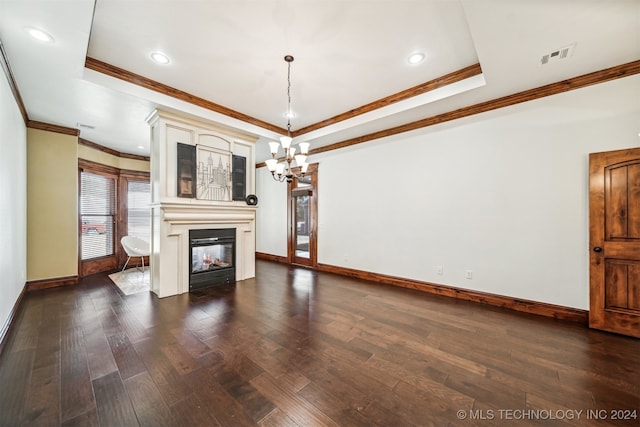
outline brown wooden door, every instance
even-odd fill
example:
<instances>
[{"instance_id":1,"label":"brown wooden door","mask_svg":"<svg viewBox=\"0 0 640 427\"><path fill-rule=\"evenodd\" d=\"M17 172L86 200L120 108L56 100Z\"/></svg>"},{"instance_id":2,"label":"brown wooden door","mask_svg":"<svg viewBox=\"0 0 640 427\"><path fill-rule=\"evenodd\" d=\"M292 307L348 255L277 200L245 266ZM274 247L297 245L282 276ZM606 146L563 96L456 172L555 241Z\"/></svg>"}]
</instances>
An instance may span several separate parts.
<instances>
[{"instance_id":1,"label":"brown wooden door","mask_svg":"<svg viewBox=\"0 0 640 427\"><path fill-rule=\"evenodd\" d=\"M590 306L589 319L590 327L632 336L640 338L640 148L590 154Z\"/></svg>"},{"instance_id":2,"label":"brown wooden door","mask_svg":"<svg viewBox=\"0 0 640 427\"><path fill-rule=\"evenodd\" d=\"M288 193L288 220L289 224L288 241L288 258L290 263L315 268L317 264L317 175L318 169L316 164L311 164L305 176L299 179L295 178L289 185Z\"/></svg>"}]
</instances>

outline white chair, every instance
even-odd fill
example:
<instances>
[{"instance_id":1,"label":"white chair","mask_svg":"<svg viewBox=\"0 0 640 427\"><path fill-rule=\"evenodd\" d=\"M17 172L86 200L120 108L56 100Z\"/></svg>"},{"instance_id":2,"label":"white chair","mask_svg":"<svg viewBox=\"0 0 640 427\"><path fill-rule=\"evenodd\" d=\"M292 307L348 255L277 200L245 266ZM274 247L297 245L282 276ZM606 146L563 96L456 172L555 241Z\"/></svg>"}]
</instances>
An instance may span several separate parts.
<instances>
[{"instance_id":1,"label":"white chair","mask_svg":"<svg viewBox=\"0 0 640 427\"><path fill-rule=\"evenodd\" d=\"M121 240L121 244L127 254L128 258L122 270L123 272L132 257L140 257L142 262L142 271L144 271L144 256L150 256L150 246L148 242L140 238L132 236L124 236Z\"/></svg>"}]
</instances>

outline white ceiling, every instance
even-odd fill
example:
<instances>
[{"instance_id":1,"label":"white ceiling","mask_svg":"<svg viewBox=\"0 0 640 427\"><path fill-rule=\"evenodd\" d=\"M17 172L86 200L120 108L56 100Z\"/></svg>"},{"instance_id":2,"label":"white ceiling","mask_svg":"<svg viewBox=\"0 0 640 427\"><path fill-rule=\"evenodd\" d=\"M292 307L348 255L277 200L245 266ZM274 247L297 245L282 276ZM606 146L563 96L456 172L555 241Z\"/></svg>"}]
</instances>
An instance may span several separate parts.
<instances>
[{"instance_id":1,"label":"white ceiling","mask_svg":"<svg viewBox=\"0 0 640 427\"><path fill-rule=\"evenodd\" d=\"M312 143L312 148L370 133L506 95L640 59L640 0L631 0L148 0L0 0L0 38L30 120L80 129L80 137L124 153L149 155L149 129L144 119L156 108L167 108L226 124L258 135L257 161L267 158L266 141L279 136L274 132L83 67L88 56L284 129L286 125L287 91L287 65L283 58L287 53L296 57L291 69L292 131L305 127L480 62L483 75L298 137ZM574 44L573 55L565 61L540 66L541 55ZM43 28L56 39L54 43L39 42L28 35L24 27ZM152 51L162 51L172 59L169 65L158 65L149 58ZM423 51L428 58L418 66L407 63L409 53Z\"/></svg>"}]
</instances>

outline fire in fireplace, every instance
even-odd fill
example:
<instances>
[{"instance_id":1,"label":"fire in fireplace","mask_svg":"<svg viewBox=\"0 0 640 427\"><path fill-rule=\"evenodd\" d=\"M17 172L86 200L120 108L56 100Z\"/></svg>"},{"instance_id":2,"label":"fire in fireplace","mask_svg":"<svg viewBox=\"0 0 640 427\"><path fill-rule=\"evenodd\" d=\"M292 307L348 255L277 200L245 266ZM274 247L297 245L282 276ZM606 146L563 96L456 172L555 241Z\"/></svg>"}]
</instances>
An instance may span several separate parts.
<instances>
[{"instance_id":1,"label":"fire in fireplace","mask_svg":"<svg viewBox=\"0 0 640 427\"><path fill-rule=\"evenodd\" d=\"M191 270L189 281L189 289L190 291L215 285L232 283L235 282L235 242L236 228L230 229L202 229L189 231L190 247Z\"/></svg>"}]
</instances>

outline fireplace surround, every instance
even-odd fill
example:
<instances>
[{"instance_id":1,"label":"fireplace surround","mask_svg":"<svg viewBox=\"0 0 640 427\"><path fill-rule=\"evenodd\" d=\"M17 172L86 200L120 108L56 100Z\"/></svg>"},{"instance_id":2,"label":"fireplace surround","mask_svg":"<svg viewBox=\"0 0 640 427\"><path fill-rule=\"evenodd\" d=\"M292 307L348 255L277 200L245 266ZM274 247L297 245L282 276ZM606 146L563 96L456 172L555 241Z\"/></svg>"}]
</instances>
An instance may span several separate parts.
<instances>
[{"instance_id":1,"label":"fireplace surround","mask_svg":"<svg viewBox=\"0 0 640 427\"><path fill-rule=\"evenodd\" d=\"M255 277L256 206L247 204L244 200L205 200L178 194L178 146L188 145L230 154L228 158L243 157L247 165L255 164L255 144L257 136L192 116L188 117L171 112L156 110L146 119L151 128L151 186L152 190L151 215L152 224L150 269L151 273L151 291L161 298L189 292L191 288L212 284L246 280ZM198 234L202 230L231 230L222 233L234 234L233 252L225 246L225 252L233 253L232 266L226 266L222 256L211 252L212 264L219 258L218 265L208 270L214 272L225 269L229 275L221 280L215 273L213 280L200 280L200 276L205 277L202 271L192 275L193 251L190 247L192 233ZM245 191L250 194L255 193L255 170L248 166L243 177Z\"/></svg>"},{"instance_id":2,"label":"fireplace surround","mask_svg":"<svg viewBox=\"0 0 640 427\"><path fill-rule=\"evenodd\" d=\"M207 203L196 203L190 204L165 202L152 207L152 217L158 221L153 223L151 270L151 290L160 297L165 297L189 292L192 256L190 249L190 234L193 230L230 229L235 230L235 282L255 277L255 222L256 206L246 206L219 205L213 208Z\"/></svg>"}]
</instances>

